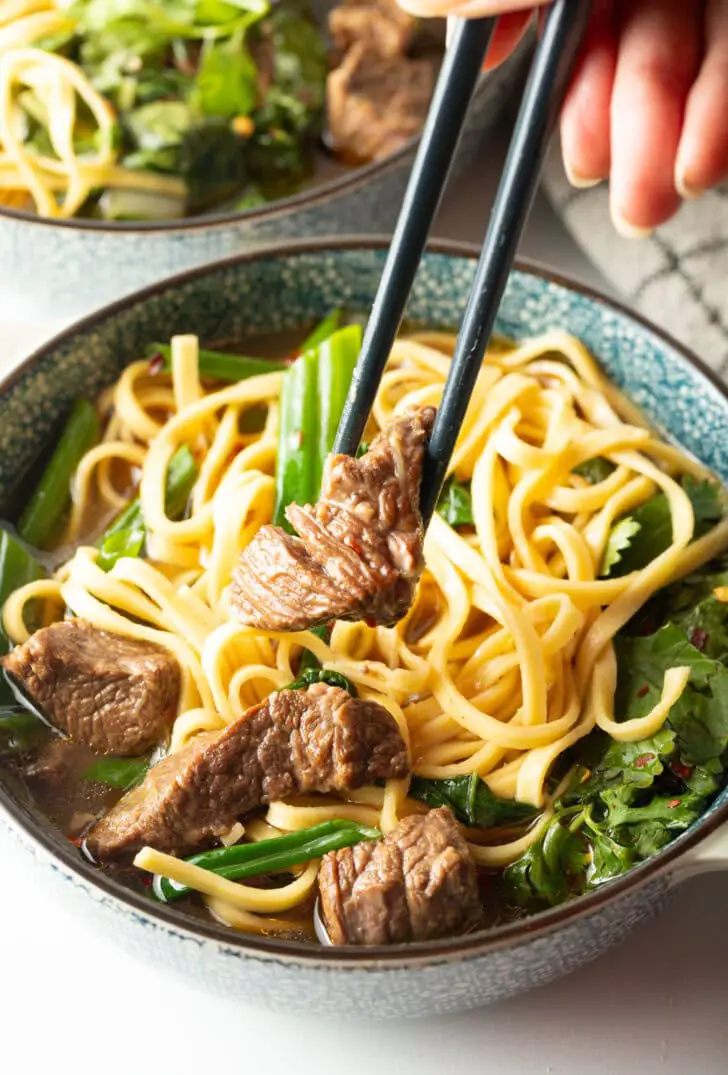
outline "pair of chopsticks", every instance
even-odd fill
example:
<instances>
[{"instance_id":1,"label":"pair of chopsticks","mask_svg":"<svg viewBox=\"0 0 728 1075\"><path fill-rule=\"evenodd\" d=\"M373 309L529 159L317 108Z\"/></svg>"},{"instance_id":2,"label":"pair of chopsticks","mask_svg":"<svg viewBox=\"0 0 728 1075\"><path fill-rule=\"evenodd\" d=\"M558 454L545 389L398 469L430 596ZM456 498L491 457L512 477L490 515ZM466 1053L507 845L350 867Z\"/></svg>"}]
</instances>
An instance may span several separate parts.
<instances>
[{"instance_id":1,"label":"pair of chopsticks","mask_svg":"<svg viewBox=\"0 0 728 1075\"><path fill-rule=\"evenodd\" d=\"M590 13L592 0L555 0L546 15L518 116L425 459L421 495L421 512L425 528L432 517L492 331L525 222L535 195L547 146L565 95ZM497 20L489 19L455 20L450 29L449 42L400 213L366 329L362 347L336 437L334 452L354 455L359 445L391 347L398 331L427 238L443 192L462 126Z\"/></svg>"}]
</instances>

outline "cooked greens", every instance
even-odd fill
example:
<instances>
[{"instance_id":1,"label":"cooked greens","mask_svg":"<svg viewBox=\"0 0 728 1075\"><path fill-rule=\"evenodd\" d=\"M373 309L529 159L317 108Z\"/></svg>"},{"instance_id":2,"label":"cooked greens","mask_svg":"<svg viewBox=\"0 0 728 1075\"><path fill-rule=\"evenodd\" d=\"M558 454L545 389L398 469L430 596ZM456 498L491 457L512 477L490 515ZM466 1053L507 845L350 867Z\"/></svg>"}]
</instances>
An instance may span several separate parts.
<instances>
[{"instance_id":1,"label":"cooked greens","mask_svg":"<svg viewBox=\"0 0 728 1075\"><path fill-rule=\"evenodd\" d=\"M728 762L728 607L712 592L728 578L720 564L712 564L658 594L644 615L631 622L614 641L619 666L615 708L618 720L629 720L646 715L660 698L665 671L678 666L690 667L689 683L660 730L650 738L630 743L616 742L600 731L592 733L571 752L570 761L576 765L571 783L555 805L554 816L536 842L503 874L502 887L507 900L528 907L551 905L600 885L654 854L698 819L724 784ZM650 634L634 634L641 622L652 622ZM712 497L704 496L707 511L712 511Z\"/></svg>"},{"instance_id":2,"label":"cooked greens","mask_svg":"<svg viewBox=\"0 0 728 1075\"><path fill-rule=\"evenodd\" d=\"M34 43L79 65L92 86L114 108L112 138L118 169L143 176L137 183L123 181L91 194L80 212L109 219L166 219L184 216L224 202L263 202L295 192L312 168L312 149L321 129L328 62L324 38L305 0L273 5L266 0L159 0L151 5L139 0L75 0L64 12L59 31ZM28 90L18 96L18 110L26 129L25 143L33 153L50 153L50 120L40 95ZM73 126L73 149L79 155L96 150L99 137L109 138L82 107Z\"/></svg>"},{"instance_id":3,"label":"cooked greens","mask_svg":"<svg viewBox=\"0 0 728 1075\"><path fill-rule=\"evenodd\" d=\"M97 565L106 571L110 570L118 560L124 557L136 557L141 555L146 539L146 528L140 499L135 498L108 528L100 541ZM175 521L183 516L198 473L196 462L189 448L184 444L173 455L168 466L166 482L166 510L169 517Z\"/></svg>"},{"instance_id":4,"label":"cooked greens","mask_svg":"<svg viewBox=\"0 0 728 1075\"><path fill-rule=\"evenodd\" d=\"M436 780L412 778L409 794L433 808L447 806L460 822L471 827L489 829L523 822L538 813L532 806L496 796L477 774L466 776Z\"/></svg>"}]
</instances>

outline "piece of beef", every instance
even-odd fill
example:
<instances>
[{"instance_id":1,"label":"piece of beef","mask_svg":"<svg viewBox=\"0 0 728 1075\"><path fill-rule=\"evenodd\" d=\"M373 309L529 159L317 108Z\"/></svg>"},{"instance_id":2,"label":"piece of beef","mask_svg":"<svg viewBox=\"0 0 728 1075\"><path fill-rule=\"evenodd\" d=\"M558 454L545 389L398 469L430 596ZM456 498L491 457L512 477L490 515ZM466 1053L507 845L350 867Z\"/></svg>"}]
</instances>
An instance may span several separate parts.
<instances>
[{"instance_id":1,"label":"piece of beef","mask_svg":"<svg viewBox=\"0 0 728 1075\"><path fill-rule=\"evenodd\" d=\"M328 19L329 29L336 48L344 53L357 44L362 44L371 52L384 57L400 57L404 55L411 41L416 24L415 18L399 7L395 0L346 0L331 10Z\"/></svg>"},{"instance_id":2,"label":"piece of beef","mask_svg":"<svg viewBox=\"0 0 728 1075\"><path fill-rule=\"evenodd\" d=\"M423 536L418 496L425 445L436 413L432 407L407 412L393 421L374 440L368 452L359 459L344 455L330 456L325 467L320 500L315 507L289 505L285 514L299 536L292 536L273 526L263 526L243 552L229 593L233 610L239 621L264 630L300 629L338 619L361 620L390 625L402 617L410 606L423 565Z\"/></svg>"},{"instance_id":3,"label":"piece of beef","mask_svg":"<svg viewBox=\"0 0 728 1075\"><path fill-rule=\"evenodd\" d=\"M414 59L384 56L368 50L365 43L352 46L339 66L329 73L327 81L328 142L333 152L362 161L375 160L390 156L421 131L435 84L436 61L430 58Z\"/></svg>"},{"instance_id":4,"label":"piece of beef","mask_svg":"<svg viewBox=\"0 0 728 1075\"><path fill-rule=\"evenodd\" d=\"M469 849L450 811L444 807L406 818L385 838L376 842L364 842L342 850L328 853L323 859L318 878L323 921L334 944L374 945L424 940L455 934L474 924L482 913L475 866Z\"/></svg>"},{"instance_id":5,"label":"piece of beef","mask_svg":"<svg viewBox=\"0 0 728 1075\"><path fill-rule=\"evenodd\" d=\"M277 691L220 732L200 734L186 746L150 769L143 783L125 795L89 832L87 847L100 860L134 851L145 845L180 854L192 850L229 830L234 822L257 806L292 794L350 790L378 780L404 776L409 770L407 749L394 719L380 704L354 699L343 689L320 683L303 690Z\"/></svg>"},{"instance_id":6,"label":"piece of beef","mask_svg":"<svg viewBox=\"0 0 728 1075\"><path fill-rule=\"evenodd\" d=\"M96 753L133 756L142 754L164 740L177 714L181 677L179 665L175 657L161 646L99 630L85 620L69 619L39 630L26 643L15 648L0 662L8 673L19 683L48 720L75 740L84 743Z\"/></svg>"}]
</instances>

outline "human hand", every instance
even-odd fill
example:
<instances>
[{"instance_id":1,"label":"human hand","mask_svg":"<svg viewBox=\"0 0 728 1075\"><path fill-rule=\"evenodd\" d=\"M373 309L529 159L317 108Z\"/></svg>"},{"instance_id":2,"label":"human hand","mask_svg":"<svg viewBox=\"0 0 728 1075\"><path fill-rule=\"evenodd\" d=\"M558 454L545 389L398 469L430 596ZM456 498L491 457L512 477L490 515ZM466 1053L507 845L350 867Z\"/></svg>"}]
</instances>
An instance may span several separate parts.
<instances>
[{"instance_id":1,"label":"human hand","mask_svg":"<svg viewBox=\"0 0 728 1075\"><path fill-rule=\"evenodd\" d=\"M683 199L696 197L728 177L728 0L596 0L581 55L561 116L561 142L566 172L573 185L584 188L609 178L611 214L617 231L629 237L642 237L675 214ZM486 67L497 66L516 47L536 7L545 7L550 0L414 0L399 0L401 6L417 16L501 16L487 57Z\"/></svg>"}]
</instances>

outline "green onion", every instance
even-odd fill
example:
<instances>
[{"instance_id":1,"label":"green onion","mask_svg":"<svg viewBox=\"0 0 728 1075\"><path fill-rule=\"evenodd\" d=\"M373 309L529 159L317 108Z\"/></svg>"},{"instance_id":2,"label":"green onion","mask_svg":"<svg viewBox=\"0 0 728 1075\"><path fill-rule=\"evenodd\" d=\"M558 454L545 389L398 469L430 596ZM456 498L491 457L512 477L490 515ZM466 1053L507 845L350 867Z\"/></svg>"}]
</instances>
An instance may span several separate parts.
<instances>
[{"instance_id":1,"label":"green onion","mask_svg":"<svg viewBox=\"0 0 728 1075\"><path fill-rule=\"evenodd\" d=\"M360 325L350 325L338 331L319 346L318 395L320 409L317 464L316 473L316 496L320 490L325 461L332 449L353 374L362 343L362 331Z\"/></svg>"},{"instance_id":2,"label":"green onion","mask_svg":"<svg viewBox=\"0 0 728 1075\"><path fill-rule=\"evenodd\" d=\"M341 317L341 310L335 310L322 321L319 324L302 343L299 349L300 354L317 347L331 336L339 328Z\"/></svg>"},{"instance_id":3,"label":"green onion","mask_svg":"<svg viewBox=\"0 0 728 1075\"><path fill-rule=\"evenodd\" d=\"M292 532L285 518L285 509L289 503L313 504L319 494L324 463L332 447L361 343L361 327L353 325L338 330L315 349L304 352L290 368L284 378L281 399L276 480L277 484L274 523Z\"/></svg>"},{"instance_id":4,"label":"green onion","mask_svg":"<svg viewBox=\"0 0 728 1075\"><path fill-rule=\"evenodd\" d=\"M92 404L86 400L78 400L74 405L61 437L39 483L21 515L18 527L19 536L32 547L43 549L54 535L59 522L70 502L70 486L72 477L83 455L98 441L100 434L98 417Z\"/></svg>"},{"instance_id":5,"label":"green onion","mask_svg":"<svg viewBox=\"0 0 728 1075\"><path fill-rule=\"evenodd\" d=\"M316 478L318 471L317 459L318 405L318 351L312 350L301 355L285 374L281 395L276 478L276 501L273 518L275 524L291 530L284 513L287 505L294 501L301 504L314 503L317 493Z\"/></svg>"},{"instance_id":6,"label":"green onion","mask_svg":"<svg viewBox=\"0 0 728 1075\"><path fill-rule=\"evenodd\" d=\"M199 372L201 377L227 382L236 382L258 375L287 369L287 365L279 361L257 357L234 355L207 349L199 349ZM167 372L171 371L171 346L155 342L148 350L150 357L160 354L164 361L162 370Z\"/></svg>"},{"instance_id":7,"label":"green onion","mask_svg":"<svg viewBox=\"0 0 728 1075\"><path fill-rule=\"evenodd\" d=\"M288 364L279 360L230 354L210 349L199 348L199 372L202 377L227 382L237 382L257 375L288 369ZM298 350L300 354L319 346L338 328L342 312L336 310L320 323L303 342ZM146 351L150 358L160 355L163 360L162 371L171 372L171 348L168 344L154 343Z\"/></svg>"},{"instance_id":8,"label":"green onion","mask_svg":"<svg viewBox=\"0 0 728 1075\"><path fill-rule=\"evenodd\" d=\"M226 848L222 847L190 857L186 861L231 881L283 870L323 856L327 852L351 846L361 841L380 839L381 833L376 829L342 819L325 822L297 832L255 843L245 843ZM191 888L155 874L153 893L159 901L168 902L189 893Z\"/></svg>"},{"instance_id":9,"label":"green onion","mask_svg":"<svg viewBox=\"0 0 728 1075\"><path fill-rule=\"evenodd\" d=\"M120 558L140 556L146 539L146 528L140 499L135 498L121 513L105 532L99 544L100 551L96 563L102 570L109 571ZM196 462L190 450L186 445L182 445L171 458L168 466L166 480L165 510L170 519L177 520L183 516L198 473Z\"/></svg>"}]
</instances>

